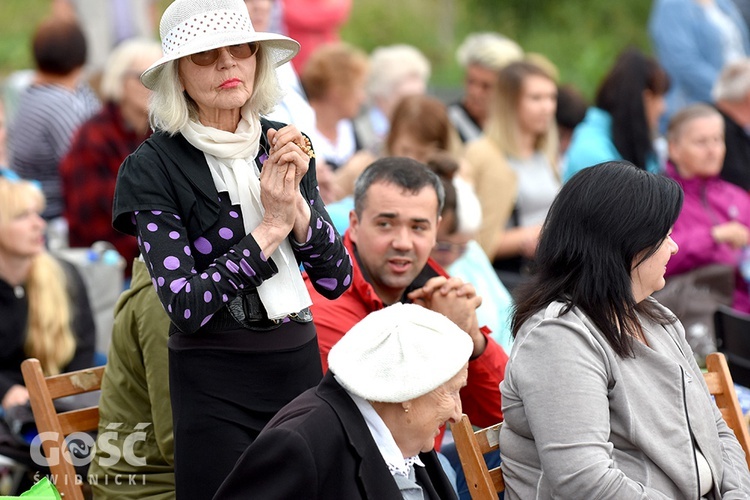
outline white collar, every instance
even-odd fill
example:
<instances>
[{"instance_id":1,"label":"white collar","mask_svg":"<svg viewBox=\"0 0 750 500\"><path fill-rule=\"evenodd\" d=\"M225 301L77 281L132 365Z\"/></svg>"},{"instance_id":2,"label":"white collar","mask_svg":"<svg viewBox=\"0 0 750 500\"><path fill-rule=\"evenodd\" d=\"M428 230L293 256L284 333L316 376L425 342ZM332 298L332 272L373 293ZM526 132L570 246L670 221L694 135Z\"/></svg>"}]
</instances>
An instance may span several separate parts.
<instances>
[{"instance_id":1,"label":"white collar","mask_svg":"<svg viewBox=\"0 0 750 500\"><path fill-rule=\"evenodd\" d=\"M377 446L392 475L399 474L408 478L410 468L412 464L424 467L418 455L405 459L401 451L395 441L390 431L382 419L368 401L348 391L347 392L352 399L360 411Z\"/></svg>"}]
</instances>

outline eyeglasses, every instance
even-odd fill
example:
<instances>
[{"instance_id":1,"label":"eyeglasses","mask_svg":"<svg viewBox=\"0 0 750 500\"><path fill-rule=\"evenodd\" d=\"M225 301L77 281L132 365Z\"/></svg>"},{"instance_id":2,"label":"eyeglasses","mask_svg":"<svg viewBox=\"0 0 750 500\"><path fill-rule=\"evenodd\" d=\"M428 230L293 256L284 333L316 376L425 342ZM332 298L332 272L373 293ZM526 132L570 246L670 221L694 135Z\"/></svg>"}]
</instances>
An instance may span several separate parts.
<instances>
[{"instance_id":1,"label":"eyeglasses","mask_svg":"<svg viewBox=\"0 0 750 500\"><path fill-rule=\"evenodd\" d=\"M460 256L466 252L467 248L467 243L455 243L444 241L438 241L434 247L435 251L443 253L454 253Z\"/></svg>"},{"instance_id":2,"label":"eyeglasses","mask_svg":"<svg viewBox=\"0 0 750 500\"><path fill-rule=\"evenodd\" d=\"M232 57L236 59L246 59L254 55L258 49L258 44L251 42L226 47ZM199 52L188 56L193 63L199 66L208 66L215 63L219 57L220 52L222 48L215 49Z\"/></svg>"}]
</instances>

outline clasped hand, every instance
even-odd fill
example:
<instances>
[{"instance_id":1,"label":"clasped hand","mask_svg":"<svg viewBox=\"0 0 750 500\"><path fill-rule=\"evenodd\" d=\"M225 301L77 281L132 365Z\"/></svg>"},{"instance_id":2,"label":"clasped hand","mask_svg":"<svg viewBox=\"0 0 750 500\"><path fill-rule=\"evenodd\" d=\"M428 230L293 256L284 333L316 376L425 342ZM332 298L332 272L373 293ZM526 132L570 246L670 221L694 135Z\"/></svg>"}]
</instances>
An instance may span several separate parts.
<instances>
[{"instance_id":1,"label":"clasped hand","mask_svg":"<svg viewBox=\"0 0 750 500\"><path fill-rule=\"evenodd\" d=\"M310 158L299 145L305 145L305 138L295 126L289 125L278 130L270 129L268 133L268 140L271 145L268 157L263 166L260 177L261 196L261 202L265 210L264 219L265 223L287 234L298 225L307 226L310 214L309 208L302 197L299 188L300 182L308 170Z\"/></svg>"},{"instance_id":2,"label":"clasped hand","mask_svg":"<svg viewBox=\"0 0 750 500\"><path fill-rule=\"evenodd\" d=\"M476 310L481 304L482 300L472 285L464 282L460 279L455 277L447 278L440 276L429 279L424 286L409 293L408 298L413 302L434 311L442 314L450 319L470 336L474 344L473 356L477 356L483 352L486 345L486 339L479 329Z\"/></svg>"}]
</instances>

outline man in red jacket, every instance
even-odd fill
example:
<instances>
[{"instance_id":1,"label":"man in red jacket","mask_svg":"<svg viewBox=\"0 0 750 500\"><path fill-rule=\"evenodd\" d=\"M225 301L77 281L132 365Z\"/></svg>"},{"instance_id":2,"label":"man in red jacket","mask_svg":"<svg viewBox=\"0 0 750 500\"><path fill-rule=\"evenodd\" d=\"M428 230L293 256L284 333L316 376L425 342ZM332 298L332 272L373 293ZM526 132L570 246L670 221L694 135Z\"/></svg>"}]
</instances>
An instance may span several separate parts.
<instances>
[{"instance_id":1,"label":"man in red jacket","mask_svg":"<svg viewBox=\"0 0 750 500\"><path fill-rule=\"evenodd\" d=\"M349 289L335 301L329 301L316 292L306 275L305 279L313 301L312 312L317 331L323 366L326 371L329 350L351 327L368 314L396 302L413 302L445 315L465 331L472 338L474 349L470 360L467 386L460 392L464 411L475 425L489 426L502 420L499 384L503 378L508 356L498 344L488 336L489 330L479 327L475 311L481 302L473 287L457 278L448 277L444 270L428 256L435 243L444 194L440 179L422 163L406 158L388 157L377 160L362 173L355 186L355 207L350 216L350 227L344 236L344 242L353 261L352 283Z\"/></svg>"}]
</instances>

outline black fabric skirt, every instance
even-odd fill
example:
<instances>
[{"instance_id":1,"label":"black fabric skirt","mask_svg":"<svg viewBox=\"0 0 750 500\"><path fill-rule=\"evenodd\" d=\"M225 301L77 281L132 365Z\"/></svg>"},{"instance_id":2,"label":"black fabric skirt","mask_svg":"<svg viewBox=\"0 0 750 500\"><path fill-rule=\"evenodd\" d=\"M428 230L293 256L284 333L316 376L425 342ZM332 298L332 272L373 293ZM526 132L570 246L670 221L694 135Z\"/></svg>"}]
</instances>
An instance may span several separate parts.
<instances>
[{"instance_id":1,"label":"black fabric skirt","mask_svg":"<svg viewBox=\"0 0 750 500\"><path fill-rule=\"evenodd\" d=\"M175 438L175 475L177 499L210 499L233 467L236 461L276 412L304 391L317 385L323 375L314 324L289 322L272 331L260 332L241 330L218 332L196 338L178 332L169 339L170 386Z\"/></svg>"}]
</instances>

